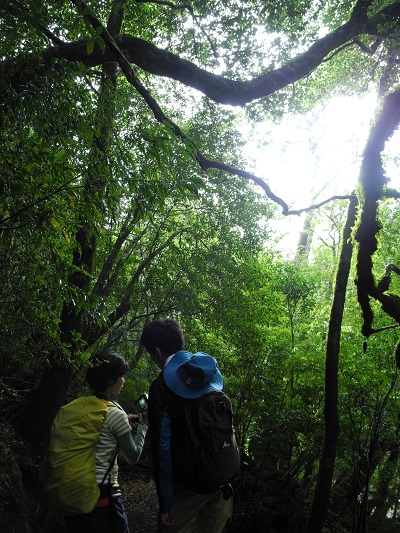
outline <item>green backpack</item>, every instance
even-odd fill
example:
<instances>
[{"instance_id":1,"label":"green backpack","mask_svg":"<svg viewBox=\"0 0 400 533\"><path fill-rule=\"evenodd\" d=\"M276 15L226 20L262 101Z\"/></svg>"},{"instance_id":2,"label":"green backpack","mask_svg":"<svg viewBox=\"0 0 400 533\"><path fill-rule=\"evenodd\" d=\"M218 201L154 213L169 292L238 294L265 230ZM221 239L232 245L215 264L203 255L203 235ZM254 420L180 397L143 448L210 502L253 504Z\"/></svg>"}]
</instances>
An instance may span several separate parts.
<instances>
[{"instance_id":1,"label":"green backpack","mask_svg":"<svg viewBox=\"0 0 400 533\"><path fill-rule=\"evenodd\" d=\"M95 464L96 454L96 446L108 408L116 405L112 402L100 399L95 396L77 398L60 409L55 418L52 427L50 445L40 471L38 487L39 498L42 505L51 511L65 515L77 515L91 512L95 507L100 495L100 490L96 480ZM115 461L111 461L110 470Z\"/></svg>"}]
</instances>

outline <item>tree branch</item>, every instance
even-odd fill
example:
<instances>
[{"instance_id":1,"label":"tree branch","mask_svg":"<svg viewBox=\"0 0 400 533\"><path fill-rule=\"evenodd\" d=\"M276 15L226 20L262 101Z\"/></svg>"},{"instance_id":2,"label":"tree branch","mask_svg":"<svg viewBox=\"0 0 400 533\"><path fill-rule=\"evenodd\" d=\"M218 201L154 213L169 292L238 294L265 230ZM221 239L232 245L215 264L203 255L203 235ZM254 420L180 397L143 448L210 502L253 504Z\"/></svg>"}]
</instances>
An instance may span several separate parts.
<instances>
[{"instance_id":1,"label":"tree branch","mask_svg":"<svg viewBox=\"0 0 400 533\"><path fill-rule=\"evenodd\" d=\"M367 17L367 11L374 1L375 0L357 0L357 2L353 9L351 16L351 19L358 19Z\"/></svg>"},{"instance_id":2,"label":"tree branch","mask_svg":"<svg viewBox=\"0 0 400 533\"><path fill-rule=\"evenodd\" d=\"M174 10L188 10L193 17L194 15L193 7L189 4L175 4L172 2L165 0L136 0L137 3L140 4L148 3L167 6Z\"/></svg>"},{"instance_id":3,"label":"tree branch","mask_svg":"<svg viewBox=\"0 0 400 533\"><path fill-rule=\"evenodd\" d=\"M97 281L92 290L92 293L100 296L104 298L108 295L113 283L112 279L109 279L111 271L114 266L122 247L128 238L133 228L135 220L130 213L126 218L120 230L117 238L110 253L108 255L101 272L98 277ZM119 271L121 267L117 266L112 277L115 277L115 271ZM120 259L119 263L127 257L123 254L123 257ZM144 233L142 232L138 238L142 237Z\"/></svg>"},{"instance_id":4,"label":"tree branch","mask_svg":"<svg viewBox=\"0 0 400 533\"><path fill-rule=\"evenodd\" d=\"M188 229L184 228L173 232L164 243L147 255L147 256L139 265L127 286L123 297L120 304L118 306L108 317L107 324L101 327L97 327L90 331L85 337L85 341L91 345L104 334L107 330L118 322L121 318L127 314L130 309L130 297L135 286L138 282L142 273L146 267L150 264L152 260L165 250L174 240L179 235L183 234Z\"/></svg>"},{"instance_id":5,"label":"tree branch","mask_svg":"<svg viewBox=\"0 0 400 533\"><path fill-rule=\"evenodd\" d=\"M219 162L206 159L195 144L191 142L181 128L166 116L158 104L148 91L136 77L134 72L129 62L120 49L115 41L103 26L99 20L91 14L86 11L86 15L95 29L99 28L103 29L100 35L108 47L112 50L114 57L118 62L127 80L139 93L144 99L152 111L155 117L160 123L164 123L171 126L175 135L184 140L189 142L194 146L196 153L196 158L201 168L205 171L210 168L220 169L232 174L252 180L262 188L269 198L278 203L282 208L285 215L288 210L288 205L281 199L273 194L269 186L260 178L248 172L240 170L229 165ZM80 0L72 0L73 3L86 10L86 4Z\"/></svg>"},{"instance_id":6,"label":"tree branch","mask_svg":"<svg viewBox=\"0 0 400 533\"><path fill-rule=\"evenodd\" d=\"M126 247L117 263L113 272L109 280L108 280L100 294L105 299L110 293L114 285L118 278L119 274L127 259L132 253L135 248L135 244L137 244L144 235L149 231L149 227L146 227L139 233L131 243Z\"/></svg>"},{"instance_id":7,"label":"tree branch","mask_svg":"<svg viewBox=\"0 0 400 533\"><path fill-rule=\"evenodd\" d=\"M320 202L316 204L312 204L312 205L305 208L300 209L296 210L291 210L286 213L288 215L298 215L302 213L303 212L308 212L312 210L318 209L324 205L332 201L337 200L354 200L356 196L353 194L349 194L351 195L335 195Z\"/></svg>"},{"instance_id":8,"label":"tree branch","mask_svg":"<svg viewBox=\"0 0 400 533\"><path fill-rule=\"evenodd\" d=\"M383 36L381 28L391 22L398 22L400 17L400 2L394 2L370 19L363 17L354 17L332 32L318 40L305 52L299 55L285 65L251 80L242 81L229 79L216 75L196 66L192 63L141 39L128 35L115 36L115 43L119 50L125 57L127 62L136 64L140 68L155 75L169 77L201 92L214 101L223 104L239 106L271 94L305 77L318 67L329 54L358 36L366 34ZM25 68L35 63L35 71L38 76L43 75L53 66L54 59L64 59L75 62L82 62L89 67L97 66L115 60L115 50L111 45L104 52L96 46L91 54L87 53L87 39L54 47L45 50L38 61L31 57L27 57L0 62L0 71L3 77L9 79L14 88L26 84L33 68ZM97 28L100 24L93 16L89 15Z\"/></svg>"},{"instance_id":9,"label":"tree branch","mask_svg":"<svg viewBox=\"0 0 400 533\"><path fill-rule=\"evenodd\" d=\"M190 4L175 4L169 1L165 0L135 0L140 4L148 3L160 5L164 5L171 8L173 10L188 10L192 17L194 22L200 30L207 40L213 52L215 58L219 56L216 52L215 47L210 37L205 31L199 22L198 18L195 14L193 8Z\"/></svg>"}]
</instances>

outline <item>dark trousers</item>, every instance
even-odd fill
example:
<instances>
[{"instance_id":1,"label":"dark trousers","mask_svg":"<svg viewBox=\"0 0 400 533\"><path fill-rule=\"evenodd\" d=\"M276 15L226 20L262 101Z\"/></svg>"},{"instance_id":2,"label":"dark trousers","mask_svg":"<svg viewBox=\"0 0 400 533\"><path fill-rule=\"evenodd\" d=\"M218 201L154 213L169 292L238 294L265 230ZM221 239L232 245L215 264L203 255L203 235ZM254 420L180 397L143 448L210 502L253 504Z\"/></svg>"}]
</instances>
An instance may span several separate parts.
<instances>
[{"instance_id":1,"label":"dark trousers","mask_svg":"<svg viewBox=\"0 0 400 533\"><path fill-rule=\"evenodd\" d=\"M110 498L110 504L105 507L96 507L91 513L75 516L65 516L64 519L68 533L130 533L129 527L125 510L121 496Z\"/></svg>"}]
</instances>

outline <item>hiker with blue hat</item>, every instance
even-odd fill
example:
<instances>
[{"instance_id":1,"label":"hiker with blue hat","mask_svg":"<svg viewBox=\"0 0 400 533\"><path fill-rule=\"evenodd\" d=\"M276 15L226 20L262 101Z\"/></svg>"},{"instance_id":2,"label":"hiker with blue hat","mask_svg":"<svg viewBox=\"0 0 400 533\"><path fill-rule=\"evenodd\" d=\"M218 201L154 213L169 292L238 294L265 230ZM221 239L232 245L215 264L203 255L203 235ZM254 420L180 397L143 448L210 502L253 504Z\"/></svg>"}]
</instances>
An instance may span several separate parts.
<instances>
[{"instance_id":1,"label":"hiker with blue hat","mask_svg":"<svg viewBox=\"0 0 400 533\"><path fill-rule=\"evenodd\" d=\"M155 363L162 371L150 386L148 407L154 478L159 499L158 532L185 533L194 520L198 533L220 533L224 527L226 522L232 515L232 492L229 496L217 480L218 486L214 487L213 473L206 475L207 469L203 467L204 479L196 480L192 450L188 446L188 435L194 432L191 423L191 409L196 409L196 403L209 396L213 398L221 396L220 406L224 407L223 380L216 360L211 356L203 352L191 353L184 349L184 334L179 324L173 319L161 318L146 325L142 332L141 341ZM232 463L230 454L231 438L229 432L223 438L222 447L228 451L224 456L229 468ZM224 482L224 489L229 485Z\"/></svg>"}]
</instances>

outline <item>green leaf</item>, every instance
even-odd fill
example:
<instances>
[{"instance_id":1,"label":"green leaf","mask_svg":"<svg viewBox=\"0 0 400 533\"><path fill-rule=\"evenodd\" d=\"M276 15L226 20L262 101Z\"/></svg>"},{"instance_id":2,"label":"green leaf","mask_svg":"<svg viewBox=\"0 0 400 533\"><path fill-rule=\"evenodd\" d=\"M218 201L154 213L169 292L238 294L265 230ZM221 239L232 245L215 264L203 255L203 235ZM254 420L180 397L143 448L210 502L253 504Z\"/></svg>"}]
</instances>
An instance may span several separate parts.
<instances>
[{"instance_id":1,"label":"green leaf","mask_svg":"<svg viewBox=\"0 0 400 533\"><path fill-rule=\"evenodd\" d=\"M89 55L93 52L94 48L95 41L92 39L90 39L87 43L87 54Z\"/></svg>"},{"instance_id":2,"label":"green leaf","mask_svg":"<svg viewBox=\"0 0 400 533\"><path fill-rule=\"evenodd\" d=\"M56 231L60 231L60 225L56 218L52 216L51 221L53 227Z\"/></svg>"}]
</instances>

